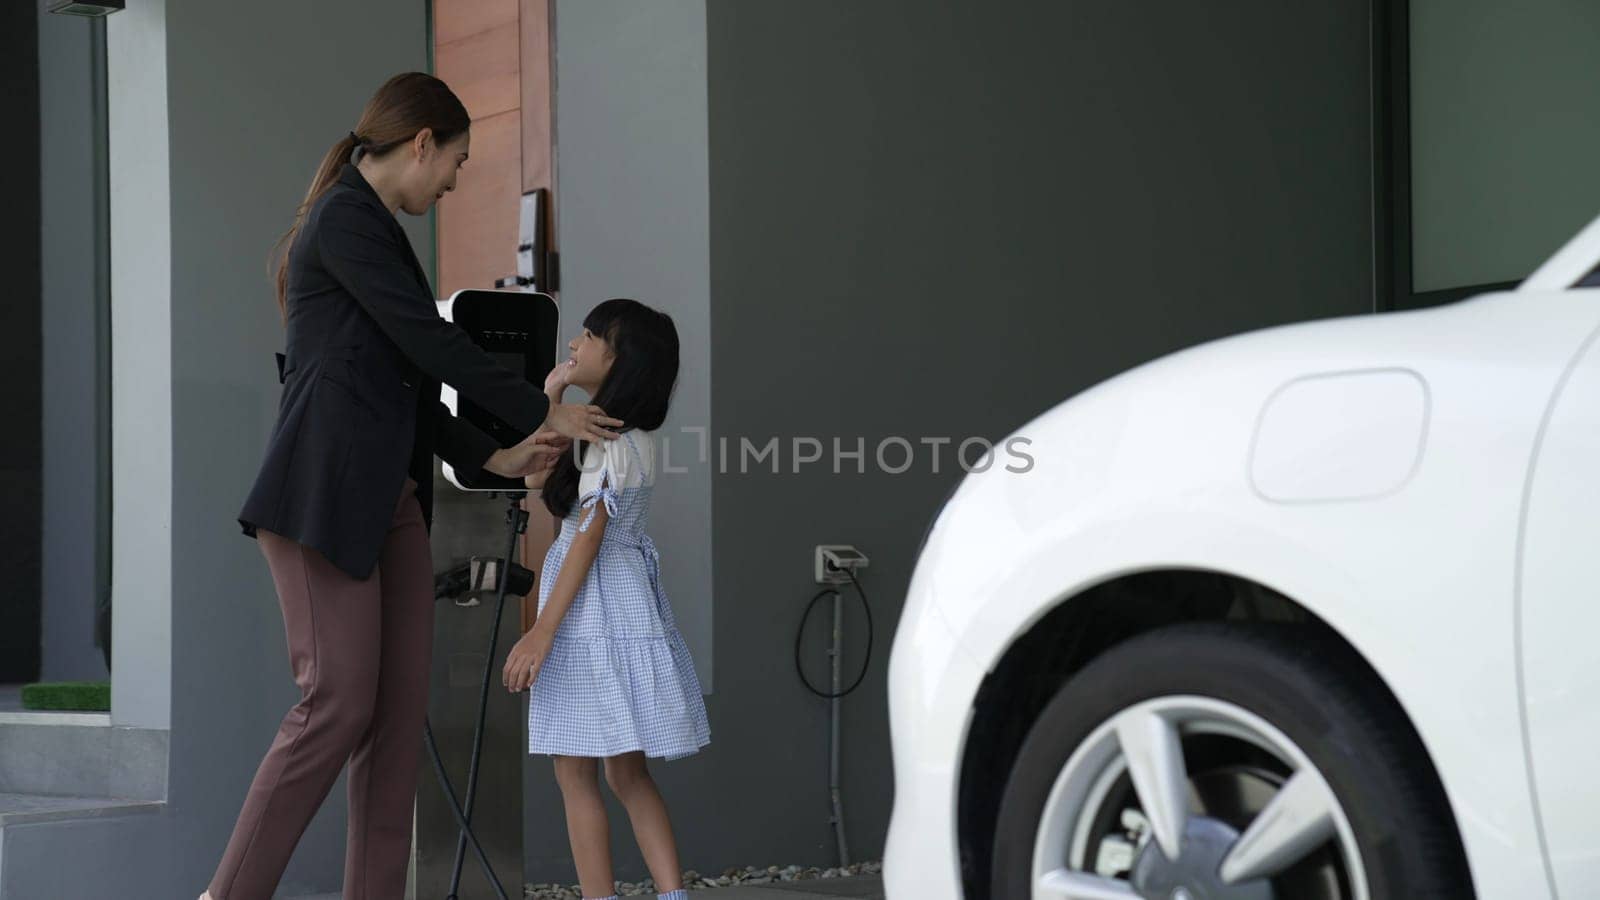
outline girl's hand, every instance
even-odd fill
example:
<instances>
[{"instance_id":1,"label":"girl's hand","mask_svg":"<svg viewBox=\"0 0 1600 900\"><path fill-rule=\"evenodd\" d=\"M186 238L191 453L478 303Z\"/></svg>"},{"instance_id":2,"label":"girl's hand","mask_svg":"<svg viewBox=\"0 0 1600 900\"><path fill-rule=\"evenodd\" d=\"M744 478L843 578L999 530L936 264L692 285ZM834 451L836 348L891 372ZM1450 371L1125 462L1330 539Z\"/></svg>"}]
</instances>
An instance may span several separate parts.
<instances>
[{"instance_id":1,"label":"girl's hand","mask_svg":"<svg viewBox=\"0 0 1600 900\"><path fill-rule=\"evenodd\" d=\"M619 427L624 424L621 420L608 417L600 407L594 405L572 404L552 404L544 424L546 428L572 439L596 442L615 439L620 436L605 427Z\"/></svg>"},{"instance_id":2,"label":"girl's hand","mask_svg":"<svg viewBox=\"0 0 1600 900\"><path fill-rule=\"evenodd\" d=\"M509 652L503 671L503 684L512 693L522 692L532 686L553 644L553 635L547 635L544 630L536 625L517 642Z\"/></svg>"},{"instance_id":3,"label":"girl's hand","mask_svg":"<svg viewBox=\"0 0 1600 900\"><path fill-rule=\"evenodd\" d=\"M494 452L485 463L483 468L493 474L508 478L520 478L542 471L547 471L571 444L571 440L551 431L537 431L513 447L501 449Z\"/></svg>"},{"instance_id":4,"label":"girl's hand","mask_svg":"<svg viewBox=\"0 0 1600 900\"><path fill-rule=\"evenodd\" d=\"M569 379L572 368L575 363L571 358L557 364L548 375L544 383L545 394L553 397L559 398L566 387L570 384Z\"/></svg>"}]
</instances>

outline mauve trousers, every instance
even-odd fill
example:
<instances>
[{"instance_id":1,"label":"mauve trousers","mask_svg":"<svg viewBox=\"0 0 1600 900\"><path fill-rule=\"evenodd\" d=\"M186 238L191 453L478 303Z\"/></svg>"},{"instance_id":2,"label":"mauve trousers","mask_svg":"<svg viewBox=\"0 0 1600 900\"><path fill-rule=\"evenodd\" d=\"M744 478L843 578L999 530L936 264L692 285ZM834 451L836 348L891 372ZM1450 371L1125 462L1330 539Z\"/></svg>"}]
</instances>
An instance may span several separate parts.
<instances>
[{"instance_id":1,"label":"mauve trousers","mask_svg":"<svg viewBox=\"0 0 1600 900\"><path fill-rule=\"evenodd\" d=\"M398 900L403 897L410 853L414 802L428 694L434 615L431 549L412 479L406 480L375 572L361 581L334 567L320 552L261 529L257 537L273 577L284 618L290 662L302 699L287 712L251 784L229 843L209 887L213 900L270 900L303 832L348 761L348 825L343 900Z\"/></svg>"}]
</instances>

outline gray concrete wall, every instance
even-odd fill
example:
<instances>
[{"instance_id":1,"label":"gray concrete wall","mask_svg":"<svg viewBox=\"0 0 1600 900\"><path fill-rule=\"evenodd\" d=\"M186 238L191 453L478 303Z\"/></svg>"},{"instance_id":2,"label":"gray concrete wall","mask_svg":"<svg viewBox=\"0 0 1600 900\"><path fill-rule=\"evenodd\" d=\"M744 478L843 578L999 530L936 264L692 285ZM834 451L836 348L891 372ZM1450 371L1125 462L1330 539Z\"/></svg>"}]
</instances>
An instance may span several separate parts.
<instances>
[{"instance_id":1,"label":"gray concrete wall","mask_svg":"<svg viewBox=\"0 0 1600 900\"><path fill-rule=\"evenodd\" d=\"M703 364L715 437L730 441L730 470L712 475L712 612L718 679L709 702L714 745L695 759L654 767L673 812L685 865L705 871L746 864L832 862L827 796L826 703L801 689L789 664L794 632L809 597L812 545L849 541L873 556L866 579L879 633L865 686L845 702L843 788L854 856L880 856L892 795L884 679L886 654L918 539L956 471L948 446L936 474L925 450L905 475L874 474L873 449L882 437L998 437L1069 395L1126 368L1198 341L1267 325L1372 310L1368 25L1364 8L1326 1L1290 12L1264 0L1202 9L1096 4L706 0L710 226L709 359L703 359L684 317L686 377ZM557 7L558 188L568 308L616 293L670 297L682 291L683 209L699 189L676 184L694 131L698 4L568 3ZM571 878L547 764L535 760L527 782L529 878ZM834 473L827 460L792 474L793 438L866 445L868 474ZM780 438L784 474L739 473L740 439L760 445ZM612 807L619 878L644 874L618 811ZM692 509L656 510L657 535L700 526ZM860 663L864 622L850 610L847 666ZM808 631L807 659L822 677L824 621ZM667 588L681 608L693 572L667 572Z\"/></svg>"},{"instance_id":2,"label":"gray concrete wall","mask_svg":"<svg viewBox=\"0 0 1600 900\"><path fill-rule=\"evenodd\" d=\"M709 260L704 0L567 0L556 5L557 228L561 258L562 341L576 334L589 310L605 299L628 296L672 315L680 337L681 368L668 419L658 434L667 446L652 501L652 520L672 524L652 534L662 554L662 577L706 691L713 689L710 469L702 455L703 430L710 425Z\"/></svg>"},{"instance_id":3,"label":"gray concrete wall","mask_svg":"<svg viewBox=\"0 0 1600 900\"><path fill-rule=\"evenodd\" d=\"M1366 12L1330 1L1288 12L1264 0L1191 10L1170 4L1159 18L1119 3L996 6L977 2L709 0L705 13L709 179L709 417L720 436L766 438L998 435L1091 382L1182 345L1251 327L1370 309ZM113 115L127 152L113 153L118 390L118 598L119 646L118 677L137 652L141 682L119 693L114 718L172 725L169 823L118 871L133 897L188 896L210 875L255 765L295 693L287 673L281 623L263 563L231 521L259 459L278 393L271 357L281 338L261 262L322 155L386 74L425 65L422 7L410 17L383 3L223 5L187 0L134 0L112 19ZM883 659L918 537L953 472L835 476L819 465L799 475L716 474L712 486L717 691L710 697L714 745L695 759L658 767L688 867L829 862L824 703L802 692L787 661L816 542L854 542L874 558L867 579L880 638L865 688L846 702L844 790L856 855L878 856L891 795ZM339 792L303 840L284 892L336 887L344 806ZM547 776L528 792L530 877L572 876L551 837L562 828ZM603 22L558 32L561 71L585 50L620 73L598 98L639 91ZM604 211L607 194L579 198L561 181L564 251L581 258L585 241L608 252L657 245L636 231L607 245L565 228L575 202ZM560 137L561 171L585 154L610 154L633 127L598 121L589 138ZM661 7L658 39L692 41L694 6ZM581 268L565 299L579 305L613 292L611 279ZM693 280L657 287L637 268L615 292L686 297ZM642 872L620 816L614 819L621 878ZM625 210L683 199L633 188L615 198ZM682 61L663 54L655 71L685 76ZM655 517L657 535L671 534L678 511Z\"/></svg>"},{"instance_id":4,"label":"gray concrete wall","mask_svg":"<svg viewBox=\"0 0 1600 900\"><path fill-rule=\"evenodd\" d=\"M107 20L108 121L111 234L112 504L112 594L113 602L112 717L115 724L154 728L170 728L172 681L172 502L173 467L171 289L173 264L170 207L167 0L139 0Z\"/></svg>"},{"instance_id":5,"label":"gray concrete wall","mask_svg":"<svg viewBox=\"0 0 1600 900\"><path fill-rule=\"evenodd\" d=\"M170 623L170 676L154 666L160 692L170 690L171 779L168 791L172 854L152 862L149 897L197 894L214 869L257 764L284 713L297 699L287 660L282 623L267 570L254 543L241 537L234 518L256 471L280 396L272 354L282 346L282 332L265 265L269 247L289 222L323 153L354 124L371 93L389 74L427 67L424 5L399 8L379 0L331 5L310 0L246 6L185 0L134 0L111 20L112 121L129 152L119 161L113 146L114 251L117 357L148 356L146 373L117 369L119 466L150 466L151 471L117 472L118 678L122 677L123 625L133 598L152 597L147 612L165 647ZM342 869L345 815L342 783L306 834L282 884L285 894L337 889ZM426 222L407 222L427 262ZM132 167L143 160L156 183L131 180ZM121 695L114 697L114 718L122 718ZM134 259L143 239L150 256Z\"/></svg>"},{"instance_id":6,"label":"gray concrete wall","mask_svg":"<svg viewBox=\"0 0 1600 900\"><path fill-rule=\"evenodd\" d=\"M105 101L95 81L103 76L103 23L59 15L40 15L38 26L40 53L40 226L42 291L42 630L42 677L47 680L104 680L109 674L94 638L98 493L109 488L99 472L97 409L102 368L110 363L97 352L101 327L98 287L109 274L97 251L98 235L108 226L94 192L104 154L97 147Z\"/></svg>"},{"instance_id":7,"label":"gray concrete wall","mask_svg":"<svg viewBox=\"0 0 1600 900\"><path fill-rule=\"evenodd\" d=\"M710 425L710 313L704 0L565 0L556 5L556 225L562 260L562 333L569 338L595 304L612 297L631 297L672 315L680 338L681 369L667 421L659 433L664 449L648 529L662 554L662 580L706 691L713 691L711 470L700 454ZM549 759L533 756L524 772L526 871L532 881L572 879L571 856ZM658 771L670 795L687 795L711 776L701 760L665 766ZM620 871L643 873L642 863L628 840L623 810L612 804Z\"/></svg>"},{"instance_id":8,"label":"gray concrete wall","mask_svg":"<svg viewBox=\"0 0 1600 900\"><path fill-rule=\"evenodd\" d=\"M1600 206L1600 172L1593 163L1600 151L1600 119L1563 112L1591 109L1600 101L1600 85L1591 73L1600 50L1600 5L1581 3L1540 4L1535 10L1486 0L1413 0L1409 3L1408 62L1412 282L1417 293L1522 280L1591 220ZM1535 109L1555 111L1555 115L1528 116Z\"/></svg>"},{"instance_id":9,"label":"gray concrete wall","mask_svg":"<svg viewBox=\"0 0 1600 900\"><path fill-rule=\"evenodd\" d=\"M871 448L888 435L998 438L1063 399L1112 374L1185 345L1259 326L1371 310L1368 30L1366 4L1071 2L707 0L710 122L712 417L720 436L866 440L868 475L815 463L798 474L720 474L713 483L718 688L704 781L672 795L688 861L703 868L746 863L828 863L833 857L826 798L826 704L800 688L788 660L798 618L809 596L812 545L853 542L873 559L865 578L879 637L865 686L845 702L843 787L852 848L859 857L880 856L892 795L885 689L886 652L921 533L953 476L948 448L938 476L925 452L905 475L875 474ZM851 619L847 667L860 660L863 623ZM824 628L816 628L806 653L821 674Z\"/></svg>"},{"instance_id":10,"label":"gray concrete wall","mask_svg":"<svg viewBox=\"0 0 1600 900\"><path fill-rule=\"evenodd\" d=\"M268 573L255 543L241 536L235 518L259 464L281 393L272 354L282 348L282 328L263 264L270 246L288 225L325 151L355 125L372 91L395 72L427 68L426 6L370 0L336 4L307 0L251 5L169 0L168 37L171 153L172 293L173 575L172 579L173 719L171 804L176 820L178 884L203 885L223 850L246 787L282 716L298 697L288 669L282 620ZM281 886L286 894L339 888L346 814L342 779L305 835ZM401 216L426 267L433 257L426 220Z\"/></svg>"}]
</instances>

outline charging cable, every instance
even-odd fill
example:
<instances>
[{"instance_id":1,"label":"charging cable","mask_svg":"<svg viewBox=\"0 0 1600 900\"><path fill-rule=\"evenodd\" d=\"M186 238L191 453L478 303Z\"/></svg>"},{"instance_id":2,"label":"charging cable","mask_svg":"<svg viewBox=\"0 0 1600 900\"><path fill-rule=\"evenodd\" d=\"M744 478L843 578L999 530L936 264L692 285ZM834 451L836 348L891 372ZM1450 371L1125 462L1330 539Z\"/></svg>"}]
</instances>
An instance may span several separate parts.
<instances>
[{"instance_id":1,"label":"charging cable","mask_svg":"<svg viewBox=\"0 0 1600 900\"><path fill-rule=\"evenodd\" d=\"M459 800L444 768L429 720L424 721L424 736L434 770L459 830L447 900L458 900L465 853L470 846L499 900L510 900L471 826L471 818L477 788L490 684L494 669L501 621L507 593L519 591L524 596L533 588L533 573L514 562L517 539L526 529L529 514L521 508L522 492L508 493L506 554L501 559L493 560L496 598L479 697L478 710L473 732L464 807ZM435 578L436 597L453 596L456 591L482 588L488 567L478 570L478 584L473 584L469 565L466 572L456 569Z\"/></svg>"},{"instance_id":2,"label":"charging cable","mask_svg":"<svg viewBox=\"0 0 1600 900\"><path fill-rule=\"evenodd\" d=\"M827 567L832 571L843 571L855 588L865 614L867 626L866 654L858 674L848 687L841 690L825 691L815 687L804 671L801 661L801 652L805 627L810 616L819 602L826 597L838 596L839 592L832 587L824 588L811 599L801 620L796 634L794 656L797 675L808 691L823 699L835 699L844 697L855 691L864 680L870 664L874 642L874 629L870 603L852 569L835 567L830 562Z\"/></svg>"},{"instance_id":3,"label":"charging cable","mask_svg":"<svg viewBox=\"0 0 1600 900\"><path fill-rule=\"evenodd\" d=\"M841 771L841 699L856 690L864 680L870 665L874 640L873 622L870 603L854 572L855 565L866 565L866 558L851 548L818 547L817 580L843 572L855 588L866 616L867 628L866 652L859 672L848 687L841 689L842 644L843 637L842 594L832 587L824 588L813 597L800 621L795 643L795 667L802 684L813 694L829 701L829 792L832 811L830 823L835 833L840 867L850 865L850 855L847 842L840 777ZM833 616L830 652L831 690L825 692L811 683L801 663L801 647L807 621L817 605L825 597L831 597ZM841 558L851 559L854 565L836 565L835 560ZM843 549L848 549L852 555L842 555Z\"/></svg>"}]
</instances>

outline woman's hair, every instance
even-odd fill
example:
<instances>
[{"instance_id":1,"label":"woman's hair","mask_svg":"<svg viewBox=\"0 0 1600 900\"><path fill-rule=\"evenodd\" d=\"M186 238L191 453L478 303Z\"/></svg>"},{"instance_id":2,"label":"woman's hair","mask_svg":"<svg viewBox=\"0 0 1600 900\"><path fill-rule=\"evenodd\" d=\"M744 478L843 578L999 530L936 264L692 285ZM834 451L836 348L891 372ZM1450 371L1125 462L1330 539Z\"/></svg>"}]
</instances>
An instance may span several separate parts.
<instances>
[{"instance_id":1,"label":"woman's hair","mask_svg":"<svg viewBox=\"0 0 1600 900\"><path fill-rule=\"evenodd\" d=\"M361 154L381 156L410 141L424 128L431 128L436 144L446 143L469 129L470 118L463 104L444 82L426 73L408 72L391 77L369 100L355 129L335 143L325 155L304 199L297 209L293 225L275 244L272 252L276 295L281 314L286 317L287 267L288 253L309 209L336 179L343 164L351 160L352 151L359 149Z\"/></svg>"},{"instance_id":2,"label":"woman's hair","mask_svg":"<svg viewBox=\"0 0 1600 900\"><path fill-rule=\"evenodd\" d=\"M624 421L623 429L656 430L664 423L679 367L679 339L671 317L634 300L618 298L599 303L586 317L583 324L588 331L606 341L614 356L609 372L591 402L601 408L608 416ZM579 464L588 442L578 441L571 453L563 453L548 476L542 494L546 507L556 516L565 518L578 498Z\"/></svg>"}]
</instances>

